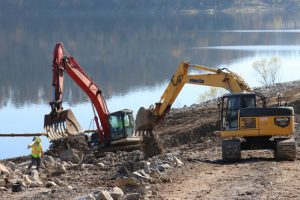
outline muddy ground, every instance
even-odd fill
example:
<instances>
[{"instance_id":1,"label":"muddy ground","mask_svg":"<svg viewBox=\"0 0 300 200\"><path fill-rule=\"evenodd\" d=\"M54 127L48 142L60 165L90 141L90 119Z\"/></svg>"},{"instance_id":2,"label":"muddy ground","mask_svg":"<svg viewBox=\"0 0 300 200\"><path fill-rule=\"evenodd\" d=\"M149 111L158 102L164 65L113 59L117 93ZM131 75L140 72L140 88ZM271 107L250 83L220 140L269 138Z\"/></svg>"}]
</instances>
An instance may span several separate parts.
<instances>
[{"instance_id":1,"label":"muddy ground","mask_svg":"<svg viewBox=\"0 0 300 200\"><path fill-rule=\"evenodd\" d=\"M151 174L151 180L143 181L142 188L138 187L134 192L139 194L138 199L234 199L300 199L300 179L300 155L297 151L297 159L293 162L284 161L280 162L274 161L272 150L254 151L242 151L242 162L227 164L222 162L221 157L220 139L216 133L218 129L218 120L219 114L216 101L212 101L172 110L163 122L156 127L155 132L164 147L164 155L176 155L185 165L172 165L163 169L160 173L160 178L154 179ZM43 186L32 188L28 187L25 191L14 193L9 190L0 192L0 199L72 199L104 189L108 189L116 186L121 187L116 177L120 172L117 165L121 163L131 172L139 169L136 164L144 163L143 159L138 158L136 162L130 162L136 158L129 157L134 154L119 153L107 155L103 158L97 158L96 162L89 161L68 167L66 173L56 176L65 184L58 186L47 188ZM295 109L295 122L300 123L300 80L291 83L279 84L273 87L257 89L267 96L272 96L268 102L270 106L276 104L276 97L275 92L281 91L285 101ZM51 180L52 168L42 169L43 181ZM151 163L159 159L163 162L166 156L162 156L146 160ZM29 158L19 158L12 160L17 163L25 161ZM299 125L296 130L295 137L299 144ZM100 161L106 164L108 168L95 164ZM125 190L129 193L133 191ZM7 160L2 163L6 164Z\"/></svg>"}]
</instances>

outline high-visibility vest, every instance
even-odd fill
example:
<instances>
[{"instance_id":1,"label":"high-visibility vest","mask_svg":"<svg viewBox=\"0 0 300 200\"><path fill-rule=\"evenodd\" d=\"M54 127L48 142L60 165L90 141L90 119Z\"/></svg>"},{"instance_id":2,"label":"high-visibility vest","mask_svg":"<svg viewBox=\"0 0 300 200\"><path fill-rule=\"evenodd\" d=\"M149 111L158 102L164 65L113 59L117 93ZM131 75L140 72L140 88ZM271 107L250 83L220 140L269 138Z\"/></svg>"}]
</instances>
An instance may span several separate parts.
<instances>
[{"instance_id":1,"label":"high-visibility vest","mask_svg":"<svg viewBox=\"0 0 300 200\"><path fill-rule=\"evenodd\" d=\"M41 144L37 145L35 142L32 147L32 157L39 158L41 157L42 151L42 145Z\"/></svg>"}]
</instances>

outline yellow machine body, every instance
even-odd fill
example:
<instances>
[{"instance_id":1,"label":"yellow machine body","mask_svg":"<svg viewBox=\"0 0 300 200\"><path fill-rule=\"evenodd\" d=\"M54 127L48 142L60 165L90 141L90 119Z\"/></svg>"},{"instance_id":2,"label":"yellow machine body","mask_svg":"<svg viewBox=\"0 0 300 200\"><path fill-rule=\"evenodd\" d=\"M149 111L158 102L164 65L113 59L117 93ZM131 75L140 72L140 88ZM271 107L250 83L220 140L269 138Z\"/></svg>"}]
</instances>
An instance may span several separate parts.
<instances>
[{"instance_id":1,"label":"yellow machine body","mask_svg":"<svg viewBox=\"0 0 300 200\"><path fill-rule=\"evenodd\" d=\"M238 123L238 129L232 130L225 130L221 131L221 137L223 138L234 137L240 137L263 136L291 136L293 135L295 131L294 122L294 116L260 116L258 117L239 117Z\"/></svg>"}]
</instances>

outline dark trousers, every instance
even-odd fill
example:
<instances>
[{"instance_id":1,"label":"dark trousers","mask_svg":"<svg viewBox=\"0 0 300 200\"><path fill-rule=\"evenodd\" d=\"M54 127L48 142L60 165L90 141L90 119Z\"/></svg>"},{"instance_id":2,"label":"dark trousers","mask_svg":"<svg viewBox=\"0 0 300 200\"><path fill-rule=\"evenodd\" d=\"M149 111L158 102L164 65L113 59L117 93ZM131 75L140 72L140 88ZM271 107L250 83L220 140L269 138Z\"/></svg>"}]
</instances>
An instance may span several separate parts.
<instances>
[{"instance_id":1,"label":"dark trousers","mask_svg":"<svg viewBox=\"0 0 300 200\"><path fill-rule=\"evenodd\" d=\"M30 168L34 165L36 165L36 168L38 172L41 164L41 158L38 158L32 157L31 163L29 164L28 169L32 169Z\"/></svg>"}]
</instances>

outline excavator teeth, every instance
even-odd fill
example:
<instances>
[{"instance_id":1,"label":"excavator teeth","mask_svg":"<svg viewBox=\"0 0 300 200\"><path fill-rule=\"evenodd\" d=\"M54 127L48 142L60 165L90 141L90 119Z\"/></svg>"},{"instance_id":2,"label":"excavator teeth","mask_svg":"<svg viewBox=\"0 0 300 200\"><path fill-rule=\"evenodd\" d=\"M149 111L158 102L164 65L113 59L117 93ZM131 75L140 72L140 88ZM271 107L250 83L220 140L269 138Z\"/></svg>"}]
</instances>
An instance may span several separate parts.
<instances>
[{"instance_id":1,"label":"excavator teeth","mask_svg":"<svg viewBox=\"0 0 300 200\"><path fill-rule=\"evenodd\" d=\"M55 131L56 135L56 138L59 139L62 137L63 133L63 131L61 127L61 123L58 123Z\"/></svg>"},{"instance_id":2,"label":"excavator teeth","mask_svg":"<svg viewBox=\"0 0 300 200\"><path fill-rule=\"evenodd\" d=\"M67 133L66 122L63 122L62 124L64 132L63 135L65 137L69 136L68 135Z\"/></svg>"},{"instance_id":3,"label":"excavator teeth","mask_svg":"<svg viewBox=\"0 0 300 200\"><path fill-rule=\"evenodd\" d=\"M48 136L49 139L52 140L57 140L67 136L66 131L66 126L64 122L57 122L59 123L55 123L50 125L46 125L45 127L45 131Z\"/></svg>"},{"instance_id":4,"label":"excavator teeth","mask_svg":"<svg viewBox=\"0 0 300 200\"><path fill-rule=\"evenodd\" d=\"M76 118L71 110L63 110L56 114L51 114L45 115L44 122L45 131L48 135L48 137L52 140L56 140L61 139L67 137L71 135L77 135L81 133L82 129Z\"/></svg>"},{"instance_id":5,"label":"excavator teeth","mask_svg":"<svg viewBox=\"0 0 300 200\"><path fill-rule=\"evenodd\" d=\"M51 133L50 126L48 125L46 126L45 127L45 131L47 135L50 140L53 140Z\"/></svg>"},{"instance_id":6,"label":"excavator teeth","mask_svg":"<svg viewBox=\"0 0 300 200\"><path fill-rule=\"evenodd\" d=\"M62 128L61 127L61 123L60 121L57 125L55 132L56 131L59 137L60 136L61 136L63 132Z\"/></svg>"},{"instance_id":7,"label":"excavator teeth","mask_svg":"<svg viewBox=\"0 0 300 200\"><path fill-rule=\"evenodd\" d=\"M57 127L56 129L57 125L55 124L54 123L51 127L51 133L54 140L57 140L56 132L58 131L56 131Z\"/></svg>"},{"instance_id":8,"label":"excavator teeth","mask_svg":"<svg viewBox=\"0 0 300 200\"><path fill-rule=\"evenodd\" d=\"M62 138L64 134L64 130L63 129L62 124L60 121L57 125L55 132L58 134L56 134L57 138L57 139Z\"/></svg>"},{"instance_id":9,"label":"excavator teeth","mask_svg":"<svg viewBox=\"0 0 300 200\"><path fill-rule=\"evenodd\" d=\"M60 133L62 138L66 136L66 129L64 124L66 123L62 122L60 124L60 128L61 132Z\"/></svg>"},{"instance_id":10,"label":"excavator teeth","mask_svg":"<svg viewBox=\"0 0 300 200\"><path fill-rule=\"evenodd\" d=\"M51 137L54 139L52 140L57 140L56 132L56 128L55 125L53 125L50 127Z\"/></svg>"},{"instance_id":11,"label":"excavator teeth","mask_svg":"<svg viewBox=\"0 0 300 200\"><path fill-rule=\"evenodd\" d=\"M153 134L152 131L146 130L148 131L144 131L140 130L139 131L135 131L135 136L140 136L138 137L143 136L147 136L148 137L152 135Z\"/></svg>"},{"instance_id":12,"label":"excavator teeth","mask_svg":"<svg viewBox=\"0 0 300 200\"><path fill-rule=\"evenodd\" d=\"M53 140L54 139L52 135L51 128L49 125L45 127L45 131L50 139L51 140Z\"/></svg>"},{"instance_id":13,"label":"excavator teeth","mask_svg":"<svg viewBox=\"0 0 300 200\"><path fill-rule=\"evenodd\" d=\"M50 127L49 125L49 135L50 135L52 140L55 140L56 139L53 133L53 127Z\"/></svg>"},{"instance_id":14,"label":"excavator teeth","mask_svg":"<svg viewBox=\"0 0 300 200\"><path fill-rule=\"evenodd\" d=\"M62 138L62 134L59 132L61 132L59 126L59 125L60 124L56 123L51 125L45 126L45 130L50 140L57 140L61 138Z\"/></svg>"}]
</instances>

